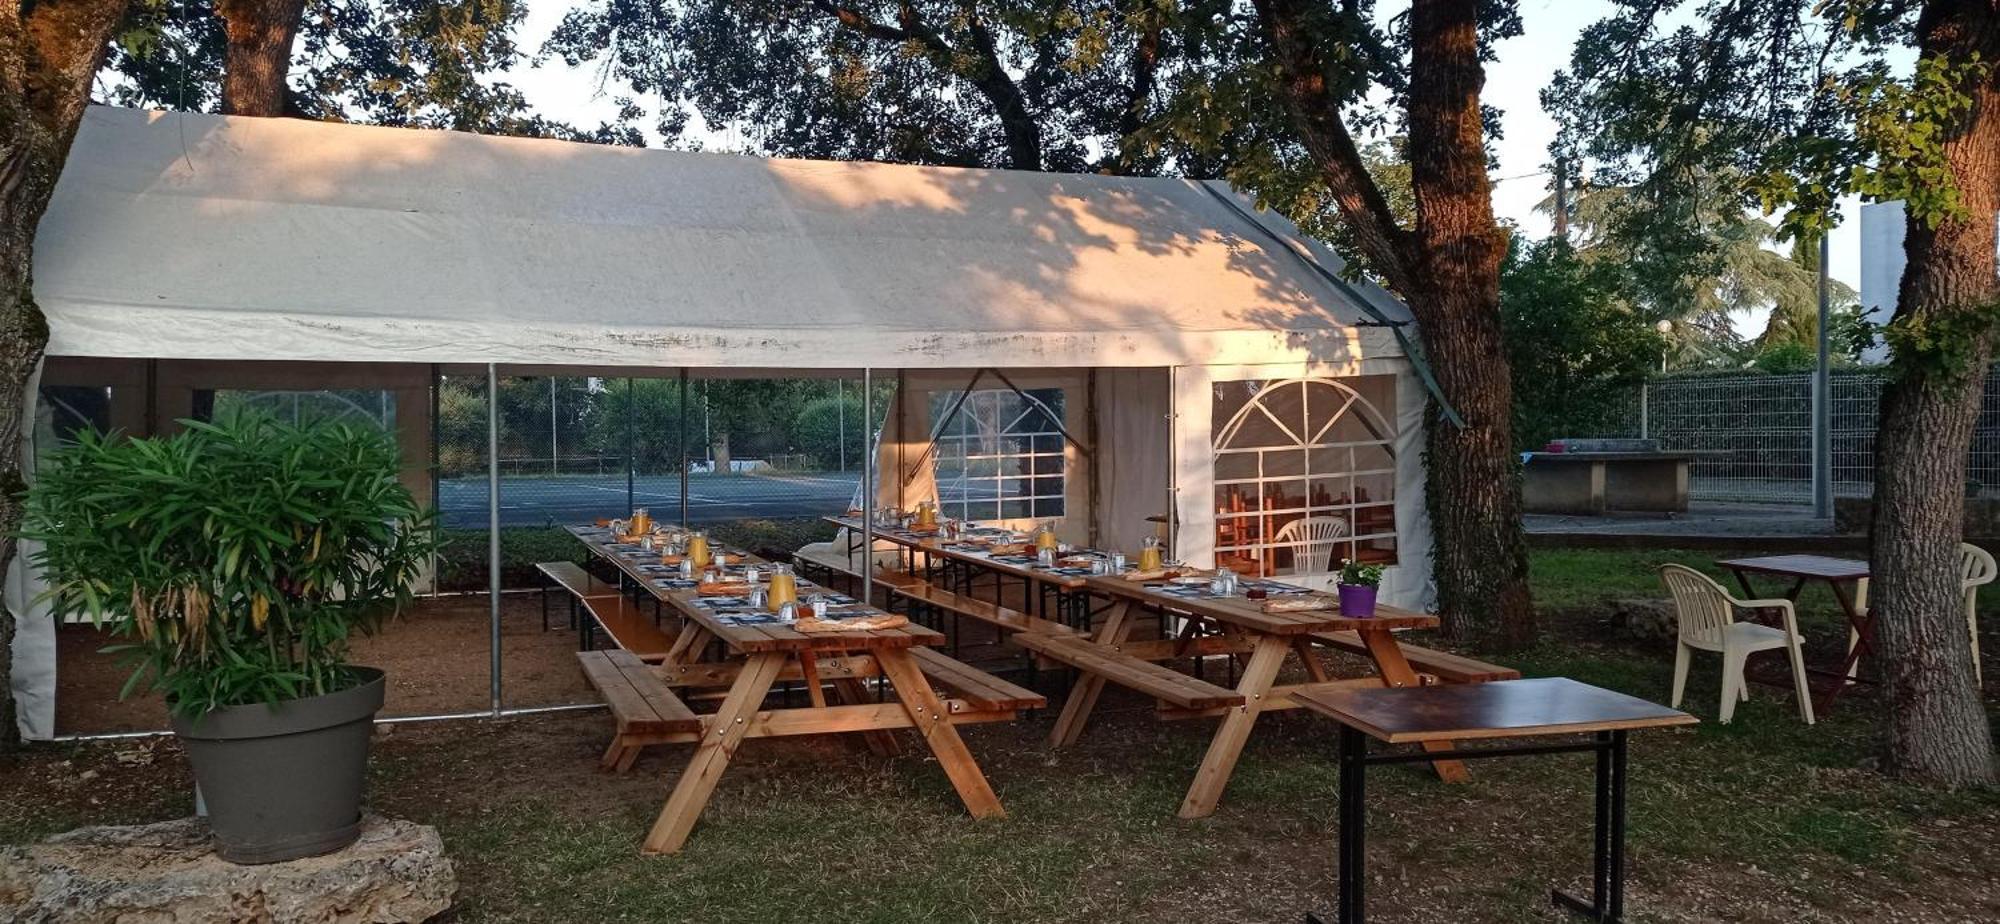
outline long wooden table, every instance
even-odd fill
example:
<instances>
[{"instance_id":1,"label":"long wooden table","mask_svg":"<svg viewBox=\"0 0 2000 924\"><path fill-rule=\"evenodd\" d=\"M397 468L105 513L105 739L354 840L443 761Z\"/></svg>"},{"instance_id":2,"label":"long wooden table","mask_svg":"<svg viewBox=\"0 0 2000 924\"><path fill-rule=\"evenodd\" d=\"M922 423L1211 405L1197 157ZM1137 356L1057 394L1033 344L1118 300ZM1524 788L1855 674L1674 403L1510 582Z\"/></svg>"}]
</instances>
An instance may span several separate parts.
<instances>
[{"instance_id":1,"label":"long wooden table","mask_svg":"<svg viewBox=\"0 0 2000 924\"><path fill-rule=\"evenodd\" d=\"M1266 614L1262 603L1243 596L1214 597L1161 582L1142 583L1106 574L1085 579L1087 588L1115 602L1091 641L1104 650L1150 661L1156 652L1140 650L1149 645L1185 645L1185 641L1132 642L1136 610L1158 608L1218 627L1226 638L1249 652L1234 691L1244 697L1242 705L1198 712L1222 717L1178 813L1183 818L1205 817L1213 812L1260 713L1299 707L1295 696L1306 691L1361 687L1410 687L1421 683L1397 644L1393 630L1436 627L1438 617L1381 606L1373 617L1344 616L1335 609ZM1354 630L1364 641L1378 676L1341 679L1332 678L1311 649L1313 634ZM1079 737L1108 679L1104 674L1084 671L1069 695L1050 739L1057 746L1071 744ZM1295 655L1309 678L1305 684L1276 684L1280 668ZM1466 779L1465 768L1455 760L1443 759L1433 762L1438 774L1448 782ZM1427 751L1450 752L1449 741L1425 742Z\"/></svg>"},{"instance_id":2,"label":"long wooden table","mask_svg":"<svg viewBox=\"0 0 2000 924\"><path fill-rule=\"evenodd\" d=\"M922 533L898 527L877 526L872 529L873 538L894 544L903 551L913 572L922 566L915 560L920 554L928 560L943 559L1021 581L1026 589L1026 601L1035 609L1038 616L1048 617L1040 589L1046 588L1060 595L1074 595L1086 588L1085 580L1089 575L1062 568L1051 569L1028 563L1007 560L987 553L963 549L962 545L935 533ZM849 530L851 538L864 536L864 524L860 517L828 516L824 520ZM850 538L849 558L865 539ZM1077 549L1067 554L1104 554L1087 549Z\"/></svg>"},{"instance_id":3,"label":"long wooden table","mask_svg":"<svg viewBox=\"0 0 2000 924\"><path fill-rule=\"evenodd\" d=\"M662 809L643 846L647 853L671 853L680 850L733 755L745 738L859 732L877 752L894 752L891 729L915 729L933 753L970 813L979 818L1004 816L1003 808L954 726L961 724L1014 718L1015 708L985 708L962 699L943 700L933 689L912 649L942 643L941 633L915 624L887 629L808 634L701 597L693 590L663 586L664 577L648 570L642 558L616 549L607 532L589 528L570 529L584 545L669 606L685 621L660 673L683 680L713 642L722 642L730 662L700 672L728 688L715 714L704 716L697 748ZM763 701L782 673L802 678L811 704L803 708L763 709ZM893 687L894 701L873 702L855 665L865 665ZM823 654L842 659L844 676L823 680L820 674ZM830 682L839 703L828 703L822 685ZM844 608L853 614L880 612L864 605ZM818 589L801 581L801 596Z\"/></svg>"}]
</instances>

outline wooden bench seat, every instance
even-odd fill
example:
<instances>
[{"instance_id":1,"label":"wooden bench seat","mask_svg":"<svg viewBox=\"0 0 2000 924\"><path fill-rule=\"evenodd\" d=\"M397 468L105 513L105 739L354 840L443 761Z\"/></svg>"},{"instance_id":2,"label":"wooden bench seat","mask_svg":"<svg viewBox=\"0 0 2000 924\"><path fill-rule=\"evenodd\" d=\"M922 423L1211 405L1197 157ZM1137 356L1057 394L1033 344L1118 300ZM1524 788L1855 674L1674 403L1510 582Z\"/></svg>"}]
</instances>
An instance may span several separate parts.
<instances>
[{"instance_id":1,"label":"wooden bench seat","mask_svg":"<svg viewBox=\"0 0 2000 924\"><path fill-rule=\"evenodd\" d=\"M892 592L909 600L990 624L1009 631L1065 635L1077 634L1075 630L1063 624L955 592L924 582L892 588Z\"/></svg>"},{"instance_id":2,"label":"wooden bench seat","mask_svg":"<svg viewBox=\"0 0 2000 924\"><path fill-rule=\"evenodd\" d=\"M1521 675L1517 669L1488 663L1452 653L1405 644L1398 644L1404 656L1415 671L1431 674L1448 683L1475 683L1519 679ZM1316 642L1347 652L1364 655L1368 653L1366 645L1357 632L1351 631L1314 633L1311 638Z\"/></svg>"},{"instance_id":3,"label":"wooden bench seat","mask_svg":"<svg viewBox=\"0 0 2000 924\"><path fill-rule=\"evenodd\" d=\"M1045 696L992 675L929 648L917 647L909 651L927 677L981 710L1007 711L1044 708L1047 703Z\"/></svg>"},{"instance_id":4,"label":"wooden bench seat","mask_svg":"<svg viewBox=\"0 0 2000 924\"><path fill-rule=\"evenodd\" d=\"M652 744L694 740L701 734L702 722L654 672L653 668L630 651L581 651L577 655L586 678L604 698L615 721L615 737L600 762L605 769L621 772L629 769L642 747Z\"/></svg>"},{"instance_id":5,"label":"wooden bench seat","mask_svg":"<svg viewBox=\"0 0 2000 924\"><path fill-rule=\"evenodd\" d=\"M586 598L583 604L591 619L614 644L644 661L657 663L665 660L673 646L674 634L660 628L636 603L622 596Z\"/></svg>"},{"instance_id":6,"label":"wooden bench seat","mask_svg":"<svg viewBox=\"0 0 2000 924\"><path fill-rule=\"evenodd\" d=\"M537 562L534 567L555 585L563 588L579 599L589 599L594 597L617 596L621 592L615 584L603 581L590 574L578 564L568 561Z\"/></svg>"},{"instance_id":7,"label":"wooden bench seat","mask_svg":"<svg viewBox=\"0 0 2000 924\"><path fill-rule=\"evenodd\" d=\"M568 561L537 562L534 566L550 583L541 588L541 622L543 632L549 629L549 614L550 592L558 588L567 591L570 596L569 607L569 626L575 629L578 605L584 600L596 597L617 596L620 592L616 585L597 579L576 563Z\"/></svg>"},{"instance_id":8,"label":"wooden bench seat","mask_svg":"<svg viewBox=\"0 0 2000 924\"><path fill-rule=\"evenodd\" d=\"M1236 692L1178 672L1164 666L1105 649L1078 635L1060 635L1023 632L1013 637L1014 642L1039 654L1103 678L1107 681L1147 695L1181 709L1202 709L1242 705L1246 700Z\"/></svg>"}]
</instances>

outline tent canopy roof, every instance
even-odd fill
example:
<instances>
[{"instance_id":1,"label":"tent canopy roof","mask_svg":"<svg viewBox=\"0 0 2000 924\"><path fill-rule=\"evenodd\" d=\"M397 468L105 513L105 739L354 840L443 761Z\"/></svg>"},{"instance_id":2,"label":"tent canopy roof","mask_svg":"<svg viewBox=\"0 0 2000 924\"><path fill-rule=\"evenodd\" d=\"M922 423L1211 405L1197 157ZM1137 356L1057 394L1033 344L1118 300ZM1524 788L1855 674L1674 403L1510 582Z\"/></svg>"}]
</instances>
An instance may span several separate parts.
<instances>
[{"instance_id":1,"label":"tent canopy roof","mask_svg":"<svg viewBox=\"0 0 2000 924\"><path fill-rule=\"evenodd\" d=\"M1336 281L1341 259L1273 213L1258 212L1224 185L1190 181L794 160L635 149L445 132L92 107L36 240L36 294L51 322L51 355L219 359L786 367L1125 366L1398 356L1401 350L1371 319L1408 320L1405 308L1376 286Z\"/></svg>"}]
</instances>

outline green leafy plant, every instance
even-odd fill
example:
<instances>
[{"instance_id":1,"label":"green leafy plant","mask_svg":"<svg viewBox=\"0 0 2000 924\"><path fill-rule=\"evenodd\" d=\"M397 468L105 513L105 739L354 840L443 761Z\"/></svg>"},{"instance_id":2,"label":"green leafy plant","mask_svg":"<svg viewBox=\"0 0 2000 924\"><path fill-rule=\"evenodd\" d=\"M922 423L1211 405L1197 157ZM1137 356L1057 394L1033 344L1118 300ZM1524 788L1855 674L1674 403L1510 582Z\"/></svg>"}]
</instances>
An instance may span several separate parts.
<instances>
[{"instance_id":1,"label":"green leafy plant","mask_svg":"<svg viewBox=\"0 0 2000 924\"><path fill-rule=\"evenodd\" d=\"M43 544L33 559L49 580L48 596L57 617L86 617L127 640L111 647L137 664L121 696L150 678L178 715L196 716L219 707L321 695L353 686L360 675L343 662L352 630L371 631L410 598L410 585L428 561L434 544L431 517L396 478L397 454L391 439L378 431L329 422L289 425L261 415L241 415L217 424L188 420L174 436L143 439L87 435L44 462L28 495L23 536Z\"/></svg>"},{"instance_id":2,"label":"green leafy plant","mask_svg":"<svg viewBox=\"0 0 2000 924\"><path fill-rule=\"evenodd\" d=\"M1345 585L1379 587L1385 567L1378 564L1366 564L1353 560L1344 560L1339 575L1338 583Z\"/></svg>"}]
</instances>

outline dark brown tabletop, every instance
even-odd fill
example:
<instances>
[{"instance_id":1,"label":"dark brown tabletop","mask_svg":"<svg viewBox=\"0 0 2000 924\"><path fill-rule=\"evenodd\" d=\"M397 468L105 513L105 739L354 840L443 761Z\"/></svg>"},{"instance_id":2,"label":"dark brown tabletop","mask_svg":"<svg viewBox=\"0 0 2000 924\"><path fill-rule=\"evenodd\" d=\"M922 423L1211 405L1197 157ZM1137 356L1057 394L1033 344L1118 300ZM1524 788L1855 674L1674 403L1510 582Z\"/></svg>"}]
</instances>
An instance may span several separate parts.
<instances>
[{"instance_id":1,"label":"dark brown tabletop","mask_svg":"<svg viewBox=\"0 0 2000 924\"><path fill-rule=\"evenodd\" d=\"M1300 705L1389 743L1402 743L1614 731L1696 724L1695 716L1641 699L1565 678L1536 678L1482 683L1398 688L1351 688L1298 692L1291 697Z\"/></svg>"},{"instance_id":2,"label":"dark brown tabletop","mask_svg":"<svg viewBox=\"0 0 2000 924\"><path fill-rule=\"evenodd\" d=\"M1721 567L1740 573L1751 573L1835 581L1851 581L1865 579L1871 575L1868 561L1807 554L1788 554L1724 560L1717 563Z\"/></svg>"}]
</instances>

